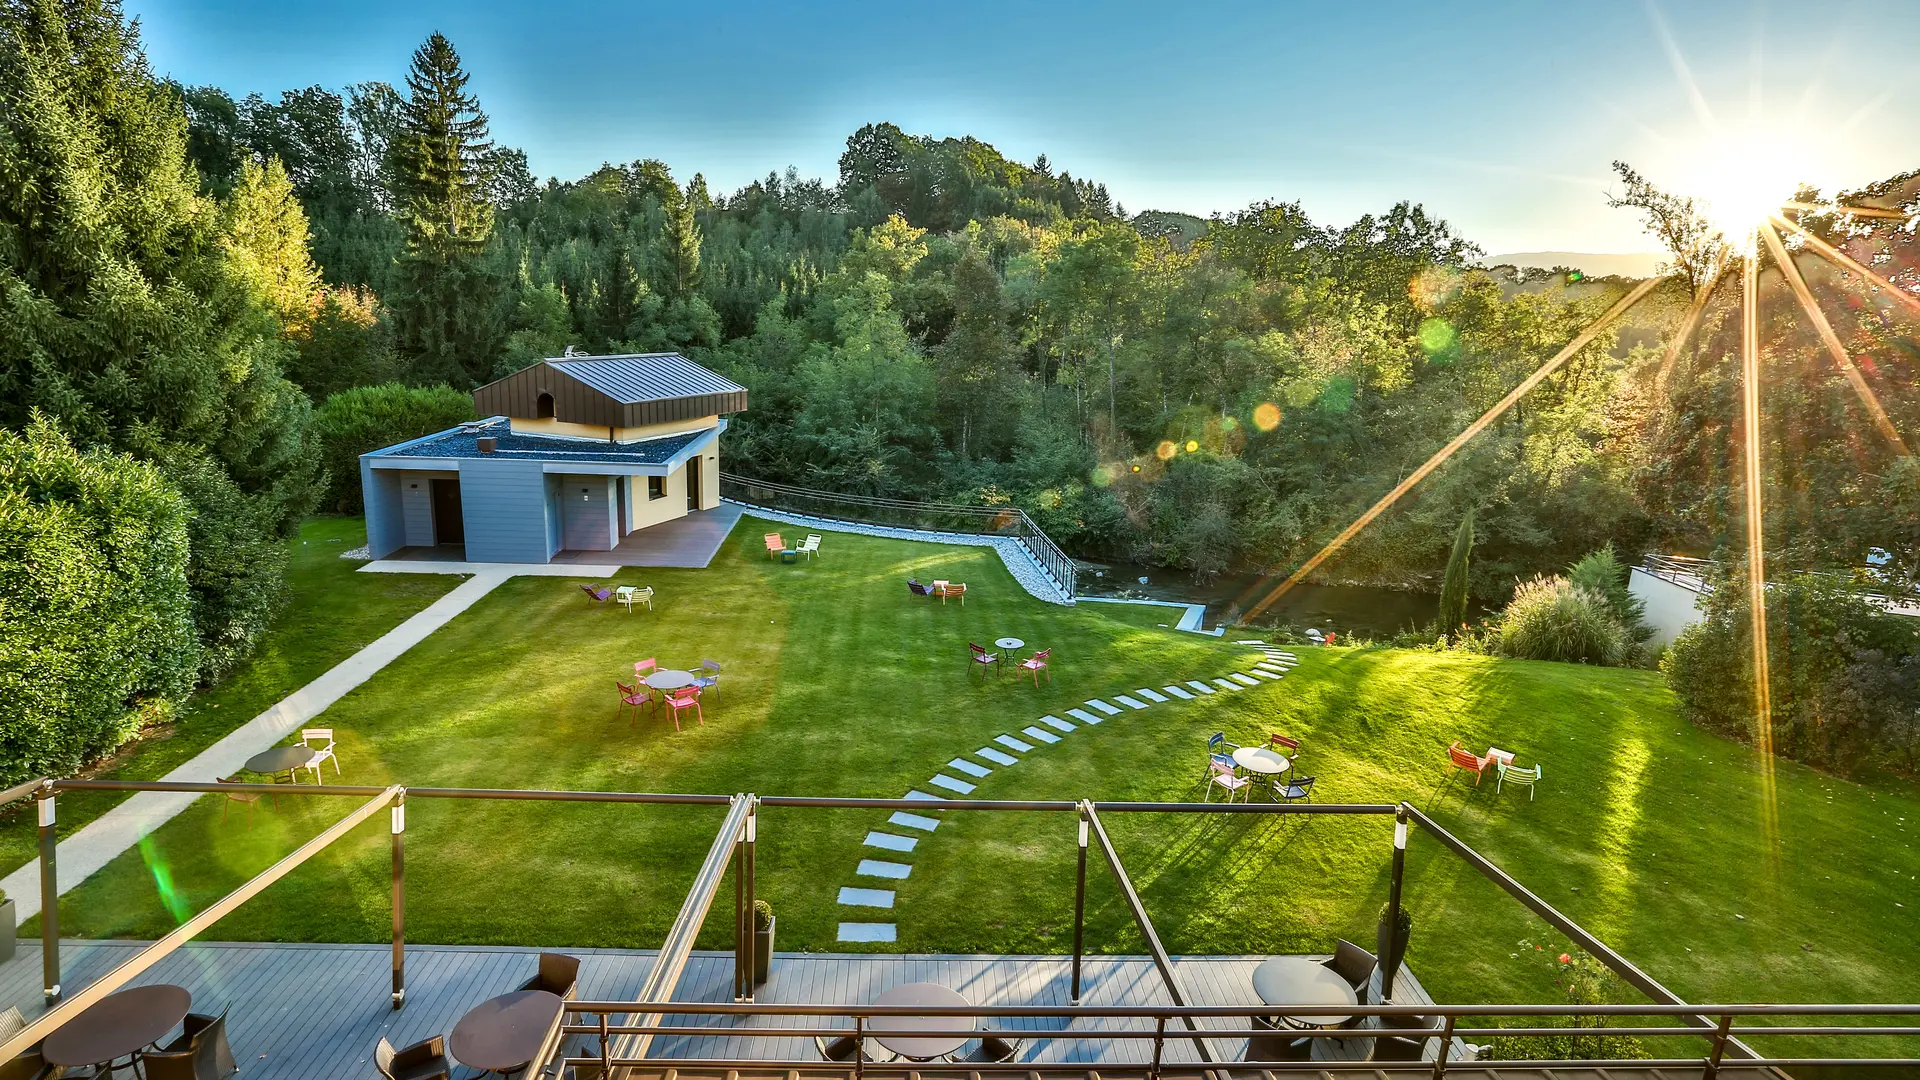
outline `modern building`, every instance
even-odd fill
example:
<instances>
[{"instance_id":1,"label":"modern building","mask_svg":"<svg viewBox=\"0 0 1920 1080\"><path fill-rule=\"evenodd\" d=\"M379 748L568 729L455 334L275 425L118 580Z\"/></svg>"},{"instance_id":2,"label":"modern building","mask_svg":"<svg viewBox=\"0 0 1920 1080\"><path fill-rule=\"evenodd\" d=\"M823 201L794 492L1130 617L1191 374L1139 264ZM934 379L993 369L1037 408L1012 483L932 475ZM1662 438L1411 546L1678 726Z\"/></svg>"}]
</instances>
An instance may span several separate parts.
<instances>
[{"instance_id":1,"label":"modern building","mask_svg":"<svg viewBox=\"0 0 1920 1080\"><path fill-rule=\"evenodd\" d=\"M628 536L719 507L720 441L729 414L747 409L746 388L676 353L607 356L570 356L548 359L473 391L476 413L487 418L364 454L360 460L370 552L375 559L418 548L437 558L484 562L546 563L568 552L617 552Z\"/></svg>"}]
</instances>

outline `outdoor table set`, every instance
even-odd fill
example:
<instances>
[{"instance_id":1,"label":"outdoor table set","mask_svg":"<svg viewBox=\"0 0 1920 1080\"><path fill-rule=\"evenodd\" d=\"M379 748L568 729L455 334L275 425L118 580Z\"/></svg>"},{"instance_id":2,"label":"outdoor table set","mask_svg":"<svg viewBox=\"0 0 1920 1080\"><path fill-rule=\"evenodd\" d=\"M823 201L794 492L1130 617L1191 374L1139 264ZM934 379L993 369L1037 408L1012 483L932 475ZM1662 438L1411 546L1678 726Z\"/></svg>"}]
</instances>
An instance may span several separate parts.
<instances>
[{"instance_id":1,"label":"outdoor table set","mask_svg":"<svg viewBox=\"0 0 1920 1080\"><path fill-rule=\"evenodd\" d=\"M42 1056L49 1065L69 1068L96 1067L96 1077L111 1077L119 1067L133 1071L140 1056L186 1019L191 1003L191 994L182 987L165 984L132 987L103 997L48 1035L42 1045Z\"/></svg>"},{"instance_id":2,"label":"outdoor table set","mask_svg":"<svg viewBox=\"0 0 1920 1080\"><path fill-rule=\"evenodd\" d=\"M487 1073L509 1074L528 1065L539 1052L543 1043L563 1011L564 1003L560 996L544 990L521 990L493 997L470 1010L456 1023L448 1039L450 1053L460 1063Z\"/></svg>"},{"instance_id":3,"label":"outdoor table set","mask_svg":"<svg viewBox=\"0 0 1920 1080\"><path fill-rule=\"evenodd\" d=\"M877 1044L901 1058L915 1062L948 1061L1001 1064L1018 1056L1019 1040L1009 1040L978 1030L975 1016L949 1014L943 1015L897 1014L871 1017L867 1026ZM874 1006L894 1008L920 1007L955 1010L967 1009L971 1003L959 992L937 983L915 982L893 986L874 998ZM977 1039L981 1045L965 1057L956 1056L966 1044ZM824 1042L821 1051L832 1060L840 1060ZM838 1045L850 1051L844 1038Z\"/></svg>"}]
</instances>

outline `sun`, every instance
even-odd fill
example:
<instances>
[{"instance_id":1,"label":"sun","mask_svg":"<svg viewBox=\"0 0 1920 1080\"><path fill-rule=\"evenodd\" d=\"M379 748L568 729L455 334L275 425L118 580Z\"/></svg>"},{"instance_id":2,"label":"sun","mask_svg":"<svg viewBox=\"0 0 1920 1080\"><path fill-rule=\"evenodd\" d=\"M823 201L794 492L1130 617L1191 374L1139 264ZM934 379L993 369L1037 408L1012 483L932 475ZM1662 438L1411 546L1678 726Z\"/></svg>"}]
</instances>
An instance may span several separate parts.
<instances>
[{"instance_id":1,"label":"sun","mask_svg":"<svg viewBox=\"0 0 1920 1080\"><path fill-rule=\"evenodd\" d=\"M1794 196L1800 176L1784 139L1757 129L1719 132L1700 140L1684 169L1680 189L1700 200L1706 217L1738 250L1752 251L1757 228Z\"/></svg>"}]
</instances>

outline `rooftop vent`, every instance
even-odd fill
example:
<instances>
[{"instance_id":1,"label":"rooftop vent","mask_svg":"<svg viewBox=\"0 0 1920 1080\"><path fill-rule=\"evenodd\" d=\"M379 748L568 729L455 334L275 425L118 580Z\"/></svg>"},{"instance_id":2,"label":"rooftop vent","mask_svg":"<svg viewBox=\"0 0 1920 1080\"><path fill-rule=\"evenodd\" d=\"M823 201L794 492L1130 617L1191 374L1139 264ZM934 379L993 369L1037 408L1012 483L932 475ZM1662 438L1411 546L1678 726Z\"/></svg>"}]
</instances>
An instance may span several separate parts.
<instances>
[{"instance_id":1,"label":"rooftop vent","mask_svg":"<svg viewBox=\"0 0 1920 1080\"><path fill-rule=\"evenodd\" d=\"M497 437L481 437L476 440L477 448L481 454L493 454L497 448Z\"/></svg>"}]
</instances>

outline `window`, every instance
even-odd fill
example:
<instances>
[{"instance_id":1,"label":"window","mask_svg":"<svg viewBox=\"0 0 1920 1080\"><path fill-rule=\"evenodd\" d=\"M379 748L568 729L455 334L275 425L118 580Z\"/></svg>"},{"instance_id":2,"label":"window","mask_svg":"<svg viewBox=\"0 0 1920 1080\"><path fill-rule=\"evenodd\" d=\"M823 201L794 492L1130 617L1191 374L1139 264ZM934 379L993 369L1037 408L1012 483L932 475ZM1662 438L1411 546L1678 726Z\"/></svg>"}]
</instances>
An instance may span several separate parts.
<instances>
[{"instance_id":1,"label":"window","mask_svg":"<svg viewBox=\"0 0 1920 1080\"><path fill-rule=\"evenodd\" d=\"M536 403L536 419L550 419L555 417L554 399L552 393L543 392L538 395Z\"/></svg>"},{"instance_id":2,"label":"window","mask_svg":"<svg viewBox=\"0 0 1920 1080\"><path fill-rule=\"evenodd\" d=\"M647 477L648 485L648 496L650 500L659 499L665 497L664 477L658 476L651 476Z\"/></svg>"}]
</instances>

